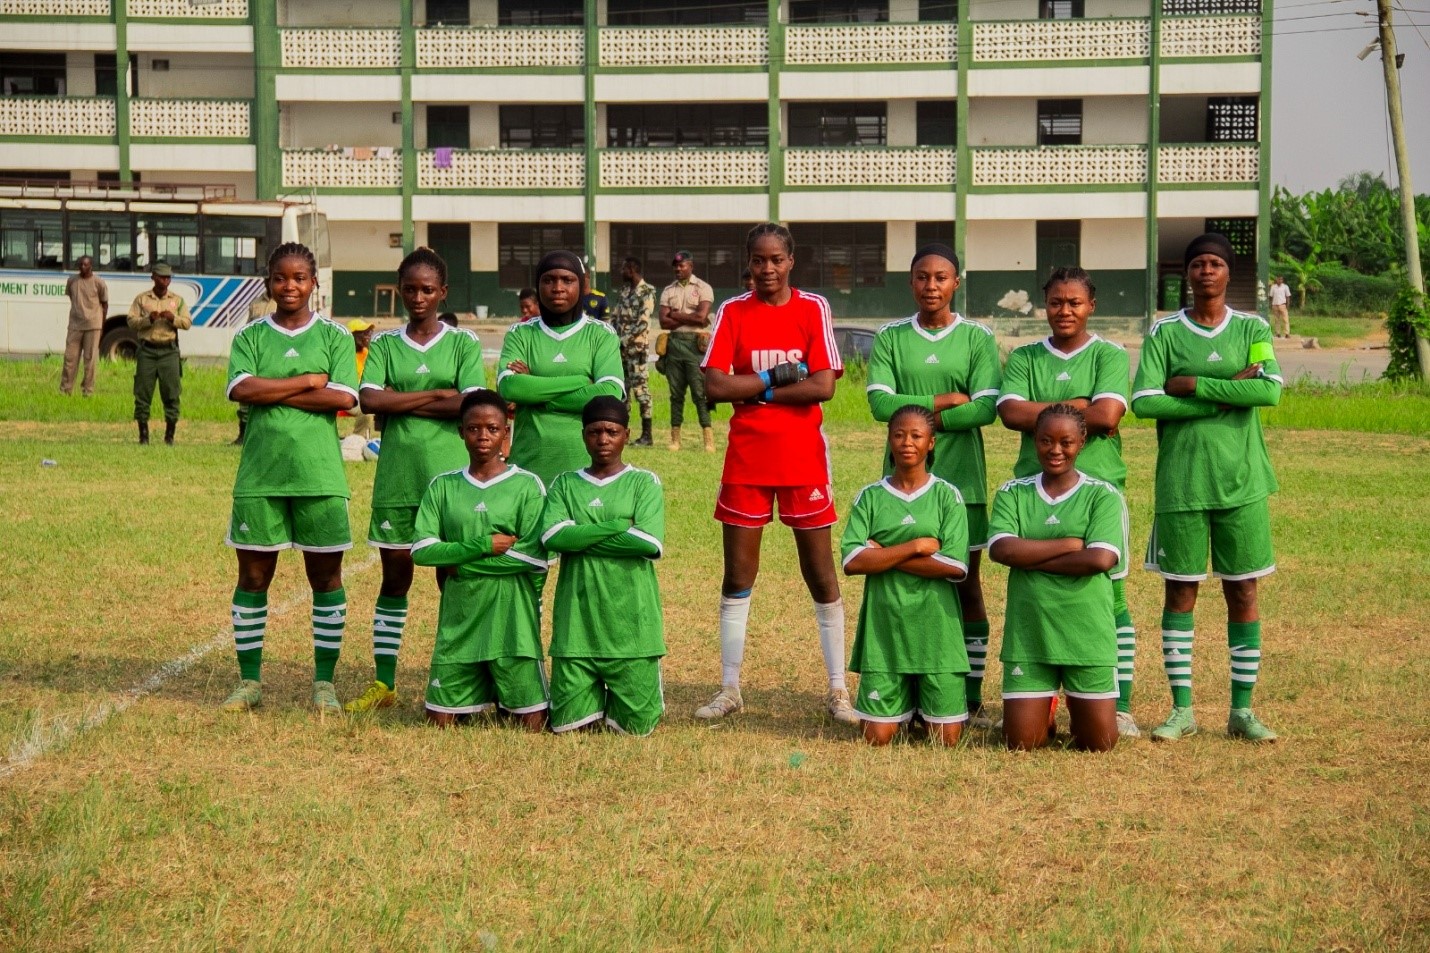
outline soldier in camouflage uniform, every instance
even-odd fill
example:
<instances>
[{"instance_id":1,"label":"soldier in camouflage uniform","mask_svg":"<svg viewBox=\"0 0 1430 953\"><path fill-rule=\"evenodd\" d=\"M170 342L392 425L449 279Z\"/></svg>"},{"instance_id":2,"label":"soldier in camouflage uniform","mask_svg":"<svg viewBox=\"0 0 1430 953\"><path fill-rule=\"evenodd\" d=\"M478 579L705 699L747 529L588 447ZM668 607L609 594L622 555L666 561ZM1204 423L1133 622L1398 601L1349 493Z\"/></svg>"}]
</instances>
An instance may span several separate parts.
<instances>
[{"instance_id":1,"label":"soldier in camouflage uniform","mask_svg":"<svg viewBox=\"0 0 1430 953\"><path fill-rule=\"evenodd\" d=\"M643 279L640 259L629 257L624 260L621 272L624 284L614 295L614 304L609 313L609 320L620 340L627 399L635 398L639 405L642 432L632 445L649 446L653 444L651 417L652 403L648 385L649 330L655 308L656 288Z\"/></svg>"}]
</instances>

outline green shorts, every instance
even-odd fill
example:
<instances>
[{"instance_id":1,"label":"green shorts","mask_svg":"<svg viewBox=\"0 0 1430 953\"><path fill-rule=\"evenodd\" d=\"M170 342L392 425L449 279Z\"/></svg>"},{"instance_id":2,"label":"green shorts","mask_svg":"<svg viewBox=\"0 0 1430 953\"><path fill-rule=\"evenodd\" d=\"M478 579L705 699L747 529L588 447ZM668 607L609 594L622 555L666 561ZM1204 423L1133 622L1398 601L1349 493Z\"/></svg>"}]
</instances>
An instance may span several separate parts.
<instances>
[{"instance_id":1,"label":"green shorts","mask_svg":"<svg viewBox=\"0 0 1430 953\"><path fill-rule=\"evenodd\" d=\"M552 730L559 733L579 728L603 719L609 727L622 733L644 736L652 733L664 711L661 657L612 658L553 657L551 678Z\"/></svg>"},{"instance_id":2,"label":"green shorts","mask_svg":"<svg viewBox=\"0 0 1430 953\"><path fill-rule=\"evenodd\" d=\"M982 550L986 548L989 535L988 510L986 504L970 504L965 506L968 531L969 551Z\"/></svg>"},{"instance_id":3,"label":"green shorts","mask_svg":"<svg viewBox=\"0 0 1430 953\"><path fill-rule=\"evenodd\" d=\"M1053 697L1061 687L1069 697L1083 699L1116 699L1120 696L1117 686L1115 665L1091 666L1056 665L1034 662L1017 662L1005 661L1003 669L1002 698L1007 699Z\"/></svg>"},{"instance_id":4,"label":"green shorts","mask_svg":"<svg viewBox=\"0 0 1430 953\"><path fill-rule=\"evenodd\" d=\"M416 540L415 531L415 523L418 507L414 506L374 506L372 509L368 533L369 544L378 548L393 549L409 549Z\"/></svg>"},{"instance_id":5,"label":"green shorts","mask_svg":"<svg viewBox=\"0 0 1430 953\"><path fill-rule=\"evenodd\" d=\"M314 497L250 497L234 498L226 545L237 549L261 551L276 551L291 548L307 552L339 552L352 548L347 499L339 496Z\"/></svg>"},{"instance_id":6,"label":"green shorts","mask_svg":"<svg viewBox=\"0 0 1430 953\"><path fill-rule=\"evenodd\" d=\"M490 710L496 706L514 714L526 714L546 709L549 705L548 687L544 668L540 659L521 657L504 657L481 662L432 663L425 699L426 709L436 712L451 714L471 714Z\"/></svg>"},{"instance_id":7,"label":"green shorts","mask_svg":"<svg viewBox=\"0 0 1430 953\"><path fill-rule=\"evenodd\" d=\"M1201 581L1206 579L1209 550L1213 572L1217 578L1236 581L1259 578L1275 571L1275 561L1271 538L1268 501L1264 499L1229 509L1160 513L1156 515L1150 536L1144 566L1172 581Z\"/></svg>"},{"instance_id":8,"label":"green shorts","mask_svg":"<svg viewBox=\"0 0 1430 953\"><path fill-rule=\"evenodd\" d=\"M968 717L965 684L967 673L908 674L876 672L861 673L854 709L861 719L877 723L901 723L910 721L916 710L927 724L949 724L965 722Z\"/></svg>"}]
</instances>

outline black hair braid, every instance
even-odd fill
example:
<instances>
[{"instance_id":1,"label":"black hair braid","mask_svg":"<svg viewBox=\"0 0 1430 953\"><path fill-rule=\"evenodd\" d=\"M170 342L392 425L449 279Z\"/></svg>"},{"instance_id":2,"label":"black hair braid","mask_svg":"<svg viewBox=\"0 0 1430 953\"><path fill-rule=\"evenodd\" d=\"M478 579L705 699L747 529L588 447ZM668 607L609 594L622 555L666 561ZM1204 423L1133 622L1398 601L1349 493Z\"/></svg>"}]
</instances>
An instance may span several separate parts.
<instances>
[{"instance_id":1,"label":"black hair braid","mask_svg":"<svg viewBox=\"0 0 1430 953\"><path fill-rule=\"evenodd\" d=\"M1074 421L1077 425L1080 436L1085 440L1087 436L1087 428L1084 414L1077 408L1070 404L1058 402L1045 407L1037 416L1035 426L1035 432L1042 427L1045 420L1057 417L1065 417Z\"/></svg>"},{"instance_id":2,"label":"black hair braid","mask_svg":"<svg viewBox=\"0 0 1430 953\"><path fill-rule=\"evenodd\" d=\"M888 431L892 432L896 422L905 417L912 416L918 417L928 426L931 433L937 433L937 416L933 411L926 407L916 404L908 404L899 408L890 416L887 427ZM934 452L931 448L925 460L925 467L932 467L934 459ZM890 466L894 463L892 450L889 454Z\"/></svg>"},{"instance_id":3,"label":"black hair braid","mask_svg":"<svg viewBox=\"0 0 1430 953\"><path fill-rule=\"evenodd\" d=\"M297 242L288 242L279 245L273 250L268 259L266 270L270 277L278 262L286 258L295 257L305 260L316 280L318 269L316 259L312 251L306 246Z\"/></svg>"},{"instance_id":4,"label":"black hair braid","mask_svg":"<svg viewBox=\"0 0 1430 953\"><path fill-rule=\"evenodd\" d=\"M772 222L766 222L755 226L748 232L746 242L747 255L753 254L755 244L763 237L772 236L781 241L785 248L786 254L793 256L795 249L795 242L789 229L782 225Z\"/></svg>"},{"instance_id":5,"label":"black hair braid","mask_svg":"<svg viewBox=\"0 0 1430 953\"><path fill-rule=\"evenodd\" d=\"M429 266L437 273L440 285L446 286L448 282L448 272L446 263L442 257L429 247L425 246L419 246L406 256L399 265L397 275L400 283L407 269L416 266Z\"/></svg>"},{"instance_id":6,"label":"black hair braid","mask_svg":"<svg viewBox=\"0 0 1430 953\"><path fill-rule=\"evenodd\" d=\"M1077 266L1059 266L1052 269L1049 276L1042 289L1046 295L1053 285L1060 282L1079 282L1084 283L1089 299L1095 299L1095 286L1088 272Z\"/></svg>"}]
</instances>

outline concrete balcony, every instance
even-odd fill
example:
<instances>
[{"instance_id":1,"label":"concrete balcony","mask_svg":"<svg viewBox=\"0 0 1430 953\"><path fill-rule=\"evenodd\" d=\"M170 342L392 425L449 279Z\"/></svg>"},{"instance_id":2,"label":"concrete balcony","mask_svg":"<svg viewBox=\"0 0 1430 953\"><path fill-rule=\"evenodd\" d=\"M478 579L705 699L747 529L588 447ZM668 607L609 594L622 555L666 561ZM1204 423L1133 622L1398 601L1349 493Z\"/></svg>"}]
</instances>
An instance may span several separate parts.
<instances>
[{"instance_id":1,"label":"concrete balcony","mask_svg":"<svg viewBox=\"0 0 1430 953\"><path fill-rule=\"evenodd\" d=\"M622 68L761 67L768 64L768 30L764 27L730 26L683 26L679 27L601 27L598 40L598 65L604 68Z\"/></svg>"},{"instance_id":2,"label":"concrete balcony","mask_svg":"<svg viewBox=\"0 0 1430 953\"><path fill-rule=\"evenodd\" d=\"M1032 147L981 147L972 149L972 188L1001 188L1052 187L1142 186L1147 181L1147 149L1140 145L1067 145Z\"/></svg>"},{"instance_id":3,"label":"concrete balcony","mask_svg":"<svg viewBox=\"0 0 1430 953\"><path fill-rule=\"evenodd\" d=\"M402 168L401 157L397 150L377 150L364 148L339 150L284 150L282 157L282 183L284 188L314 188L337 191L361 191L377 189L400 192L402 185Z\"/></svg>"},{"instance_id":4,"label":"concrete balcony","mask_svg":"<svg viewBox=\"0 0 1430 953\"><path fill-rule=\"evenodd\" d=\"M911 68L955 63L957 58L957 25L949 22L922 23L836 24L787 27L785 31L785 66L800 67L867 65L905 65Z\"/></svg>"},{"instance_id":5,"label":"concrete balcony","mask_svg":"<svg viewBox=\"0 0 1430 953\"><path fill-rule=\"evenodd\" d=\"M533 68L562 68L583 67L585 63L585 35L582 27L511 28L495 27L437 27L416 30L416 64L418 69L439 71L446 70Z\"/></svg>"},{"instance_id":6,"label":"concrete balcony","mask_svg":"<svg viewBox=\"0 0 1430 953\"><path fill-rule=\"evenodd\" d=\"M1158 150L1158 183L1163 186L1216 184L1257 186L1260 181L1260 147L1256 144L1176 144L1160 146Z\"/></svg>"},{"instance_id":7,"label":"concrete balcony","mask_svg":"<svg viewBox=\"0 0 1430 953\"><path fill-rule=\"evenodd\" d=\"M694 189L709 191L767 189L769 185L768 153L763 149L684 148L643 149L608 148L600 151L598 188L678 192Z\"/></svg>"},{"instance_id":8,"label":"concrete balcony","mask_svg":"<svg viewBox=\"0 0 1430 953\"><path fill-rule=\"evenodd\" d=\"M1261 56L1262 17L1251 15L1229 16L1206 16L1166 17L1161 22L1159 41L1161 55L1168 59L1186 58L1257 57Z\"/></svg>"},{"instance_id":9,"label":"concrete balcony","mask_svg":"<svg viewBox=\"0 0 1430 953\"><path fill-rule=\"evenodd\" d=\"M247 100L170 99L137 99L130 102L130 134L137 139L203 139L248 141L251 136L251 103Z\"/></svg>"},{"instance_id":10,"label":"concrete balcony","mask_svg":"<svg viewBox=\"0 0 1430 953\"><path fill-rule=\"evenodd\" d=\"M973 62L978 65L1025 65L1029 63L1067 61L1087 62L1146 59L1150 54L1150 19L1079 19L1075 20L1025 20L973 23Z\"/></svg>"},{"instance_id":11,"label":"concrete balcony","mask_svg":"<svg viewBox=\"0 0 1430 953\"><path fill-rule=\"evenodd\" d=\"M115 100L104 97L0 96L0 139L83 139L113 141L117 132Z\"/></svg>"},{"instance_id":12,"label":"concrete balcony","mask_svg":"<svg viewBox=\"0 0 1430 953\"><path fill-rule=\"evenodd\" d=\"M853 147L849 148L790 148L785 151L785 186L791 188L841 188L920 187L951 188L955 181L956 158L954 149L933 147Z\"/></svg>"},{"instance_id":13,"label":"concrete balcony","mask_svg":"<svg viewBox=\"0 0 1430 953\"><path fill-rule=\"evenodd\" d=\"M360 29L289 28L281 30L281 64L286 69L337 70L360 69L397 69L400 65L401 33L399 29Z\"/></svg>"},{"instance_id":14,"label":"concrete balcony","mask_svg":"<svg viewBox=\"0 0 1430 953\"><path fill-rule=\"evenodd\" d=\"M0 0L0 16L39 16L47 18L88 17L110 17L112 12L110 0Z\"/></svg>"},{"instance_id":15,"label":"concrete balcony","mask_svg":"<svg viewBox=\"0 0 1430 953\"><path fill-rule=\"evenodd\" d=\"M132 19L166 19L205 20L212 19L247 20L249 16L249 0L212 0L198 5L187 0L127 0L127 16Z\"/></svg>"},{"instance_id":16,"label":"concrete balcony","mask_svg":"<svg viewBox=\"0 0 1430 953\"><path fill-rule=\"evenodd\" d=\"M585 189L585 151L579 149L557 150L454 150L450 153L448 165L438 167L436 150L419 150L417 164L417 188L424 190L463 192L513 192L536 191L544 193Z\"/></svg>"}]
</instances>

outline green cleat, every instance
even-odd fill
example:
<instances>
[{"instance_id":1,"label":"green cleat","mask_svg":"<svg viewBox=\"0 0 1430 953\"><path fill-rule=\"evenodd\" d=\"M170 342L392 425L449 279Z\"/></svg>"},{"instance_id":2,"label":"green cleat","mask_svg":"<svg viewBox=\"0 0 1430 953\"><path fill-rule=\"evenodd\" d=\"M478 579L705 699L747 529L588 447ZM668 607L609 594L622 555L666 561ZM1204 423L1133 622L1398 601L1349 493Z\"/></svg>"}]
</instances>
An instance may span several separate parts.
<instances>
[{"instance_id":1,"label":"green cleat","mask_svg":"<svg viewBox=\"0 0 1430 953\"><path fill-rule=\"evenodd\" d=\"M1227 731L1229 737L1242 739L1254 743L1274 743L1279 736L1258 720L1250 708L1231 709L1228 722Z\"/></svg>"},{"instance_id":2,"label":"green cleat","mask_svg":"<svg viewBox=\"0 0 1430 953\"><path fill-rule=\"evenodd\" d=\"M398 698L396 691L379 680L374 680L361 696L348 702L344 706L344 710L349 713L361 713L391 707L397 704Z\"/></svg>"},{"instance_id":3,"label":"green cleat","mask_svg":"<svg viewBox=\"0 0 1430 953\"><path fill-rule=\"evenodd\" d=\"M315 681L313 688L313 703L320 713L342 716L344 710L338 700L334 684L328 681Z\"/></svg>"},{"instance_id":4,"label":"green cleat","mask_svg":"<svg viewBox=\"0 0 1430 953\"><path fill-rule=\"evenodd\" d=\"M240 683L222 704L222 710L229 712L245 712L261 706L261 683L256 680L243 679Z\"/></svg>"},{"instance_id":5,"label":"green cleat","mask_svg":"<svg viewBox=\"0 0 1430 953\"><path fill-rule=\"evenodd\" d=\"M1174 707L1167 720L1162 724L1151 730L1150 736L1153 741L1162 742L1174 742L1197 733L1198 729L1192 707Z\"/></svg>"}]
</instances>

